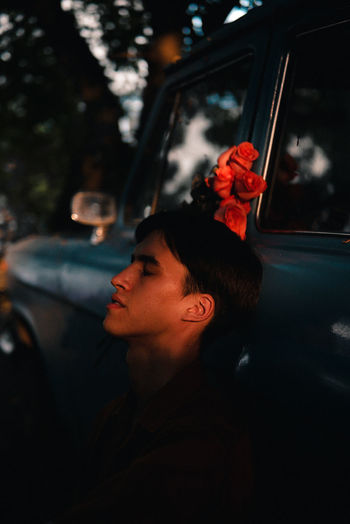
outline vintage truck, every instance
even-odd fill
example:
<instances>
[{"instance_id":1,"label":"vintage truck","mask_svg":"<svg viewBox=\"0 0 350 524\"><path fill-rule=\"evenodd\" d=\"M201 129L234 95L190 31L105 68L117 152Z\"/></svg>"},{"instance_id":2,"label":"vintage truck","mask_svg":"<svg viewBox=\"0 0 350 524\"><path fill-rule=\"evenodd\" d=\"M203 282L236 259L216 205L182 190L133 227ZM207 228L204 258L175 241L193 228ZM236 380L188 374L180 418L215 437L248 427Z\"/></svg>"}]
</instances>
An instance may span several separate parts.
<instances>
[{"instance_id":1,"label":"vintage truck","mask_svg":"<svg viewBox=\"0 0 350 524\"><path fill-rule=\"evenodd\" d=\"M99 407L127 387L123 342L106 340L101 323L111 294L110 278L129 263L135 225L149 213L190 201L191 181L196 174L207 175L222 151L232 145L249 139L261 153L253 168L267 180L268 190L255 202L248 217L247 236L264 261L264 283L255 327L249 344L242 348L238 361L230 351L230 338L225 339L225 369L237 379L251 401L251 421L256 463L257 493L256 519L261 522L349 522L350 362L350 157L349 137L350 115L350 7L348 2L272 1L203 39L189 56L170 67L139 146L137 157L118 207L118 217L105 236L103 222L90 221L103 229L95 230L94 240L60 237L29 237L12 245L7 255L10 272L10 290L15 314L30 344L42 357L61 418L79 443L83 440Z\"/></svg>"}]
</instances>

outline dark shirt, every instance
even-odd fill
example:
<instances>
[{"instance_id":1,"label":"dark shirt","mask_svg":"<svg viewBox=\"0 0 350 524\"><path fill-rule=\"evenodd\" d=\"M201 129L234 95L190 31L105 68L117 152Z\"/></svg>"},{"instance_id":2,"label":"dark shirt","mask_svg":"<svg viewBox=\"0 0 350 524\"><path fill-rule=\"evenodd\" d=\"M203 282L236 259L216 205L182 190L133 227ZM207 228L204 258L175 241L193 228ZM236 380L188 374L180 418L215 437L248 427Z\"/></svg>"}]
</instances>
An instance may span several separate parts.
<instances>
[{"instance_id":1,"label":"dark shirt","mask_svg":"<svg viewBox=\"0 0 350 524\"><path fill-rule=\"evenodd\" d=\"M250 443L241 416L239 402L233 403L226 401L217 390L210 386L199 362L195 362L183 370L155 394L139 414L136 410L136 402L132 392L120 397L108 405L99 416L91 443L91 448L86 477L86 496L55 523L105 524L110 523L154 523L233 522L246 522L252 484Z\"/></svg>"}]
</instances>

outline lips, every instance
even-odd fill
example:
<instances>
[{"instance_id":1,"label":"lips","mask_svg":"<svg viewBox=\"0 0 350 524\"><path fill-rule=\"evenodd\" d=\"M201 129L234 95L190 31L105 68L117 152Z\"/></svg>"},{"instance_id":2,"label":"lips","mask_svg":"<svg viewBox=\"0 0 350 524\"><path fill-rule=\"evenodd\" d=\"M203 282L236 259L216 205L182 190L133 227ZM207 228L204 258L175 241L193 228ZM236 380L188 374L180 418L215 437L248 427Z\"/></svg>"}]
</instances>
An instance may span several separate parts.
<instances>
[{"instance_id":1,"label":"lips","mask_svg":"<svg viewBox=\"0 0 350 524\"><path fill-rule=\"evenodd\" d=\"M122 300L116 295L118 294L114 294L111 298L112 298L112 302L106 305L108 306L105 306L109 309L118 309L126 307Z\"/></svg>"}]
</instances>

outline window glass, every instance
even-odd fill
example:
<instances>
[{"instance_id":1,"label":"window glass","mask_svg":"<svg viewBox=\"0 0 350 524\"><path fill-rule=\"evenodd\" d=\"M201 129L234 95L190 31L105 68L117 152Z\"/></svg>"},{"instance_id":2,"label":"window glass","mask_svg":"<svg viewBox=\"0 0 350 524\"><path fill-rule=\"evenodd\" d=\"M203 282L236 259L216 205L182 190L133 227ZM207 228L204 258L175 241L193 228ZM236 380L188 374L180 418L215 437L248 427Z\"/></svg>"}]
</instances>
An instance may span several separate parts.
<instances>
[{"instance_id":1,"label":"window glass","mask_svg":"<svg viewBox=\"0 0 350 524\"><path fill-rule=\"evenodd\" d=\"M344 23L337 26L305 35L299 38L291 56L293 73L289 76L293 84L284 121L280 126L276 141L275 168L268 183L269 188L264 197L261 218L262 227L269 230L332 232L350 232L350 178L349 174L350 156L349 138L350 112L350 78L348 72L350 60L349 23Z\"/></svg>"},{"instance_id":2,"label":"window glass","mask_svg":"<svg viewBox=\"0 0 350 524\"><path fill-rule=\"evenodd\" d=\"M247 55L245 58L200 80L196 83L186 87L181 91L169 144L167 150L166 160L163 170L163 179L157 207L161 209L168 209L176 206L185 201L191 202L190 190L193 177L199 174L206 176L217 162L217 158L223 151L234 143L248 87L249 74L251 69L252 57Z\"/></svg>"},{"instance_id":3,"label":"window glass","mask_svg":"<svg viewBox=\"0 0 350 524\"><path fill-rule=\"evenodd\" d=\"M128 190L124 213L124 221L126 224L135 225L151 213L157 184L159 181L162 167L164 163L164 154L166 146L169 140L171 126L176 106L177 97L172 93L167 93L156 125L148 135L141 159L131 185Z\"/></svg>"}]
</instances>

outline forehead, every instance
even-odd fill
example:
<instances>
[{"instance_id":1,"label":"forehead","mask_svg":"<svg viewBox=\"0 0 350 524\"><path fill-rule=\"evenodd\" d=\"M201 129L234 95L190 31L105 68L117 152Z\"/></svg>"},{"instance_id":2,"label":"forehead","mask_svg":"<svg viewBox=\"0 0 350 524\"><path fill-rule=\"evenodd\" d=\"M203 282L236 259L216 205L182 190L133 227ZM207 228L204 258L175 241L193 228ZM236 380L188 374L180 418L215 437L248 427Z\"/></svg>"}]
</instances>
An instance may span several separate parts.
<instances>
[{"instance_id":1,"label":"forehead","mask_svg":"<svg viewBox=\"0 0 350 524\"><path fill-rule=\"evenodd\" d=\"M185 267L173 254L169 248L162 233L158 231L153 231L148 235L139 243L135 246L134 254L136 258L140 256L154 257L158 263L160 267L164 269L169 268L176 268L184 272L187 271Z\"/></svg>"},{"instance_id":2,"label":"forehead","mask_svg":"<svg viewBox=\"0 0 350 524\"><path fill-rule=\"evenodd\" d=\"M153 231L148 235L140 242L136 246L134 250L135 256L142 255L152 256L156 257L156 255L162 257L166 257L171 256L176 259L171 252L164 238L164 235L159 231Z\"/></svg>"}]
</instances>

